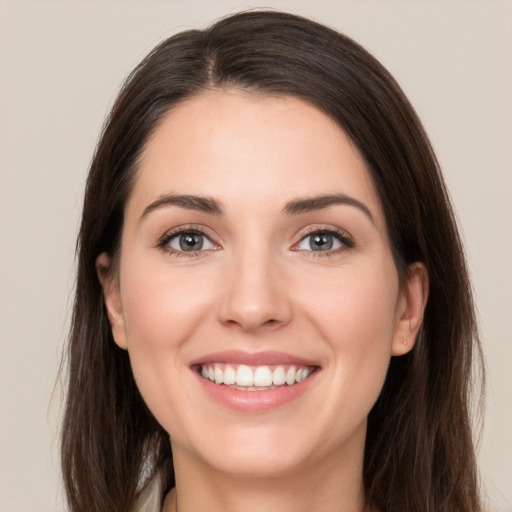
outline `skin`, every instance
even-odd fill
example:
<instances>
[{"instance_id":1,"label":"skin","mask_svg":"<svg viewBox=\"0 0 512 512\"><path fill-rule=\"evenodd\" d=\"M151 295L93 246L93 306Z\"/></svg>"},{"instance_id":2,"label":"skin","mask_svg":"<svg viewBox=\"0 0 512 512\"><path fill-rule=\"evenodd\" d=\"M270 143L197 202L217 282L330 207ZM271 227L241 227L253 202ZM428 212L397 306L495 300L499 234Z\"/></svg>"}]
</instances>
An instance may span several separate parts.
<instances>
[{"instance_id":1,"label":"skin","mask_svg":"<svg viewBox=\"0 0 512 512\"><path fill-rule=\"evenodd\" d=\"M177 484L165 501L165 510L194 511L364 511L362 466L367 417L381 390L391 356L400 356L411 349L420 326L428 290L426 270L420 263L410 266L406 280L400 285L390 246L383 212L364 160L343 131L325 114L299 98L259 96L236 90L213 90L184 101L167 114L146 145L133 190L126 205L119 266L113 272L107 254L100 255L97 262L115 342L129 352L136 382L151 411L171 436ZM302 394L293 401L264 412L242 412L229 409L206 394L190 362L222 349L249 352L278 351L315 362L318 368ZM190 229L191 225L206 231L204 250L193 253L173 253L158 244L165 234L176 228ZM211 197L223 206L222 216L173 205L160 206L143 215L146 208L167 193ZM292 200L342 193L364 204L368 212L347 203L295 214L283 214L283 208ZM332 251L313 250L307 234L313 229L340 229L353 246L336 241ZM177 237L170 244L179 248Z\"/></svg>"}]
</instances>

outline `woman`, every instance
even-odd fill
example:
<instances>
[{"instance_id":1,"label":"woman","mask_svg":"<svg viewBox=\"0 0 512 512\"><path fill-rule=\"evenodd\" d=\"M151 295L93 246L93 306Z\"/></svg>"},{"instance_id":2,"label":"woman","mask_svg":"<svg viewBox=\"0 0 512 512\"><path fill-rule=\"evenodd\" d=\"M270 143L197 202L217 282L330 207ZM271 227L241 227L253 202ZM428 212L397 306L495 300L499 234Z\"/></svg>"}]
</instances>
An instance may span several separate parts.
<instances>
[{"instance_id":1,"label":"woman","mask_svg":"<svg viewBox=\"0 0 512 512\"><path fill-rule=\"evenodd\" d=\"M70 508L74 511L197 510L481 511L468 409L471 368L479 349L473 305L461 244L439 167L419 120L394 80L372 56L348 38L309 20L283 13L259 11L229 16L205 31L186 31L161 43L129 77L107 121L90 170L79 239L78 280L69 352L69 386L62 440L63 469Z\"/></svg>"}]
</instances>

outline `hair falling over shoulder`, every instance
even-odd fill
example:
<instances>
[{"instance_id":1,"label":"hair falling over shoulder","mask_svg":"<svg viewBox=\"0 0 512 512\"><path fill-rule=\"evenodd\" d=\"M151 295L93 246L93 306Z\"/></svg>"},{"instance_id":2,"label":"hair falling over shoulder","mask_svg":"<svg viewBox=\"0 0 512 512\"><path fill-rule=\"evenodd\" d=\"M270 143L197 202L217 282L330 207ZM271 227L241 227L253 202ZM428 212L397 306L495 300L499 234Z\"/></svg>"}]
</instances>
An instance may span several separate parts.
<instances>
[{"instance_id":1,"label":"hair falling over shoulder","mask_svg":"<svg viewBox=\"0 0 512 512\"><path fill-rule=\"evenodd\" d=\"M95 265L97 256L104 251L115 259L119 250L124 206L132 186L141 150L164 114L180 101L206 89L232 87L264 94L296 96L322 109L349 135L366 161L383 206L397 269L403 277L408 265L419 260L426 266L430 280L430 294L420 334L411 353L392 359L382 393L369 415L364 464L364 482L367 504L381 512L477 512L482 510L472 434L472 403L480 404L481 354L471 289L462 244L439 167L422 125L398 85L381 64L350 38L307 19L282 12L256 10L228 16L205 30L190 30L171 37L155 48L128 77L107 120L90 167L77 246L78 266L73 314L67 354L68 383L61 445L63 474L70 512L126 512L133 509L138 495L155 472L164 467L166 492L174 485L171 449L168 434L156 421L142 400L133 377L128 354L114 344Z\"/></svg>"}]
</instances>

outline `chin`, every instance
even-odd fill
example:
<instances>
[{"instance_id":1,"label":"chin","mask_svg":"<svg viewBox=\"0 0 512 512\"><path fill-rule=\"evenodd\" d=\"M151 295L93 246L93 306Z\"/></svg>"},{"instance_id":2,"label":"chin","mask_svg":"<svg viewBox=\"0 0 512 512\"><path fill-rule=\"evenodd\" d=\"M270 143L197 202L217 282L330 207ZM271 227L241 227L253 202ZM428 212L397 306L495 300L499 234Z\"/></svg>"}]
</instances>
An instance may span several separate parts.
<instances>
[{"instance_id":1,"label":"chin","mask_svg":"<svg viewBox=\"0 0 512 512\"><path fill-rule=\"evenodd\" d=\"M267 449L249 450L245 449L241 450L231 449L233 450L224 451L221 457L213 456L209 457L209 465L219 472L239 478L256 479L277 478L287 476L303 467L308 465L308 457L301 457L296 454L291 454L287 447L283 447L279 451Z\"/></svg>"},{"instance_id":2,"label":"chin","mask_svg":"<svg viewBox=\"0 0 512 512\"><path fill-rule=\"evenodd\" d=\"M215 432L210 431L208 435L204 433L195 439L188 439L188 451L192 451L195 455L196 462L217 472L235 477L260 479L282 477L289 475L311 465L329 450L328 444L319 436L309 435L304 425L298 425L297 430L290 425L273 425L238 425ZM177 442L173 446L173 451L181 448Z\"/></svg>"}]
</instances>

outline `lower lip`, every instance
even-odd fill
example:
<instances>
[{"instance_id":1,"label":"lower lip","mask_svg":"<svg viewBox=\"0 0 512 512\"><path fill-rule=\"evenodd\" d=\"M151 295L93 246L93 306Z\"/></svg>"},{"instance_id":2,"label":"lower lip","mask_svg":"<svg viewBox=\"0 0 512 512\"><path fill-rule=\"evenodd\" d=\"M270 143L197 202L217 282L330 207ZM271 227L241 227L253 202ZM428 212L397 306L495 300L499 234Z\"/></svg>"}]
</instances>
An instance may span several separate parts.
<instances>
[{"instance_id":1,"label":"lower lip","mask_svg":"<svg viewBox=\"0 0 512 512\"><path fill-rule=\"evenodd\" d=\"M197 377L207 394L215 401L233 410L247 413L252 412L257 413L271 411L297 399L307 391L318 372L318 370L311 374L308 378L291 386L285 385L275 389L259 391L246 391L229 388L229 386L216 384L204 378L196 372Z\"/></svg>"}]
</instances>

